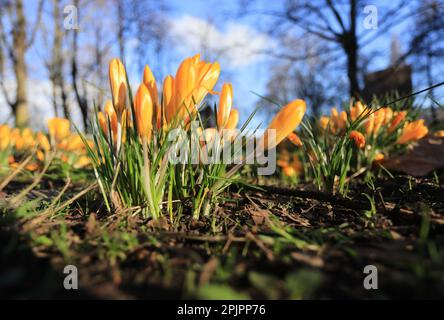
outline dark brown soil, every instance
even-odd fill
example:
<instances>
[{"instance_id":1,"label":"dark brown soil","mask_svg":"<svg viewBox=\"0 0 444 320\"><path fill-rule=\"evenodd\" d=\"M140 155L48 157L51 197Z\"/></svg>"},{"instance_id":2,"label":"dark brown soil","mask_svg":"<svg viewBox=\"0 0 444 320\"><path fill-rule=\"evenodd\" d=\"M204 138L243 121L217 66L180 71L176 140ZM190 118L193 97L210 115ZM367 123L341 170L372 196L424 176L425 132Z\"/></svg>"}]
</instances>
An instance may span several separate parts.
<instances>
[{"instance_id":1,"label":"dark brown soil","mask_svg":"<svg viewBox=\"0 0 444 320\"><path fill-rule=\"evenodd\" d=\"M323 194L305 185L294 189L264 186L262 191L244 189L226 194L222 206L215 208L211 218L194 221L184 211L179 228L175 228L167 218L156 222L143 220L137 216L122 212L111 216L103 210L99 195L91 194L75 203L65 213L40 220L28 216L24 217L9 208L0 218L0 296L12 298L139 298L156 299L183 298L244 297L264 299L320 298L325 299L444 298L444 187L435 183L433 179L416 179L400 176L393 179L378 179L374 184L377 188L373 189L363 183L353 184L349 199ZM80 291L63 290L63 266L72 264L78 267ZM365 275L362 271L366 265L375 265L378 271L378 290L366 290L363 285ZM57 238L69 244L65 250L57 244ZM374 199L374 212L365 194ZM43 236L52 240L48 243L41 241ZM14 191L9 188L2 197Z\"/></svg>"}]
</instances>

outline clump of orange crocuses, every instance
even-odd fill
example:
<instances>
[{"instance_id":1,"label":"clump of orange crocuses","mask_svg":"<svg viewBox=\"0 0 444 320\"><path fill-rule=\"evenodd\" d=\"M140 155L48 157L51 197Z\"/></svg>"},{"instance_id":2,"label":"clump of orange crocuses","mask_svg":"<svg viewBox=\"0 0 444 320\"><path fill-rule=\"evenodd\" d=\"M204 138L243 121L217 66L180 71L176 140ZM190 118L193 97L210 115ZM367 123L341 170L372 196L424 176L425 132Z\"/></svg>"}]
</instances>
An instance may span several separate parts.
<instances>
[{"instance_id":1,"label":"clump of orange crocuses","mask_svg":"<svg viewBox=\"0 0 444 320\"><path fill-rule=\"evenodd\" d=\"M422 119L411 121L408 110L396 111L389 107L381 107L374 109L369 108L359 101L350 107L348 111L342 111L339 113L333 108L330 116L322 116L319 121L319 126L323 131L327 130L334 135L340 135L345 133L352 123L359 123L350 136L356 143L362 151L357 157L361 159L356 162L369 166L375 161L382 162L381 157L386 156L396 151L399 146L405 145L423 138L427 135L428 129L425 125Z\"/></svg>"},{"instance_id":2,"label":"clump of orange crocuses","mask_svg":"<svg viewBox=\"0 0 444 320\"><path fill-rule=\"evenodd\" d=\"M198 218L201 212L207 216L221 192L229 187L238 171L252 155L248 154L239 158L242 162L231 165L213 160L220 156L220 150L229 150L235 143L239 143L241 132L236 129L240 116L238 110L234 108L233 86L229 83L222 84L220 92L214 91L220 72L220 65L216 62L206 62L199 54L185 59L179 66L174 76L168 74L160 87L150 68L146 66L143 71L143 78L134 95L130 94L125 68L118 58L111 61L109 73L112 101L107 102L103 110L98 113L96 129L94 133L96 145L89 152L98 181L109 209L121 207L139 207L144 216L157 218L167 211L173 221L173 207L181 206L182 201L177 200L191 199L193 217ZM298 126L304 115L306 107L302 100L295 100L282 108L271 122L263 136L250 138L264 143L262 149L274 148ZM207 96L217 97L218 103L214 113L216 127L206 127L201 119L199 111L205 104ZM197 150L183 152L183 147L189 145L193 148L193 139L198 139ZM172 163L171 158L185 158L186 163ZM178 137L174 136L178 130L183 134Z\"/></svg>"},{"instance_id":3,"label":"clump of orange crocuses","mask_svg":"<svg viewBox=\"0 0 444 320\"><path fill-rule=\"evenodd\" d=\"M279 153L280 158L278 159L277 164L281 169L282 170L282 174L289 179L298 181L297 180L298 176L303 172L303 165L301 161L300 160L298 155L294 153L290 153L288 150L284 150Z\"/></svg>"},{"instance_id":4,"label":"clump of orange crocuses","mask_svg":"<svg viewBox=\"0 0 444 320\"><path fill-rule=\"evenodd\" d=\"M22 162L26 161L26 165L22 169L29 171L35 171L43 168L46 162L55 159L68 164L68 167L81 168L85 167L89 165L89 158L86 154L87 152L82 139L79 135L71 132L69 120L62 118L52 118L48 120L48 135L41 131L35 132L28 128L20 129L16 128L12 128L5 124L0 126L0 136L2 137L0 145L0 163L4 173L7 166L12 169L20 168Z\"/></svg>"}]
</instances>

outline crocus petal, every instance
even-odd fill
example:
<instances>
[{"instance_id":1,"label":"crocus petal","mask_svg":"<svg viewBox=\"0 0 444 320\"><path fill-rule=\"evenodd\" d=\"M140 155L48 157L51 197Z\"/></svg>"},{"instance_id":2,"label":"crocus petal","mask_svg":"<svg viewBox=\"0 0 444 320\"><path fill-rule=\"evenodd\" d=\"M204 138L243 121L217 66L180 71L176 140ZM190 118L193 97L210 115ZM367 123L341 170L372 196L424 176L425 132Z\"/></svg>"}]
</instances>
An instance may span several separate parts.
<instances>
[{"instance_id":1,"label":"crocus petal","mask_svg":"<svg viewBox=\"0 0 444 320\"><path fill-rule=\"evenodd\" d=\"M108 132L108 123L106 118L103 112L99 111L97 115L99 124L102 130L106 137L107 137L109 133Z\"/></svg>"},{"instance_id":2,"label":"crocus petal","mask_svg":"<svg viewBox=\"0 0 444 320\"><path fill-rule=\"evenodd\" d=\"M175 79L175 96L176 94L175 109L174 116L178 116L180 120L183 120L194 108L192 96L192 92L196 85L197 76L197 72L193 58L187 58L182 62L177 71Z\"/></svg>"},{"instance_id":3,"label":"crocus petal","mask_svg":"<svg viewBox=\"0 0 444 320\"><path fill-rule=\"evenodd\" d=\"M364 126L366 134L366 135L370 135L373 131L374 127L374 120L375 116L374 113L372 113L367 116L367 118L362 122L364 122Z\"/></svg>"},{"instance_id":4,"label":"crocus petal","mask_svg":"<svg viewBox=\"0 0 444 320\"><path fill-rule=\"evenodd\" d=\"M162 92L163 96L162 101L163 107L165 114L165 116L167 123L170 123L173 119L175 115L174 112L175 112L174 105L174 93L175 89L174 78L170 75L168 75L165 79L163 85L163 90Z\"/></svg>"},{"instance_id":5,"label":"crocus petal","mask_svg":"<svg viewBox=\"0 0 444 320\"><path fill-rule=\"evenodd\" d=\"M220 67L219 63L215 62L216 63L204 63L199 67L198 76L198 84L196 90L198 91L194 94L197 104L200 104L207 94L211 93L219 77L220 73Z\"/></svg>"},{"instance_id":6,"label":"crocus petal","mask_svg":"<svg viewBox=\"0 0 444 320\"><path fill-rule=\"evenodd\" d=\"M236 127L239 120L239 114L238 110L233 108L230 113L228 120L226 124L225 129L230 130L234 130Z\"/></svg>"}]
</instances>

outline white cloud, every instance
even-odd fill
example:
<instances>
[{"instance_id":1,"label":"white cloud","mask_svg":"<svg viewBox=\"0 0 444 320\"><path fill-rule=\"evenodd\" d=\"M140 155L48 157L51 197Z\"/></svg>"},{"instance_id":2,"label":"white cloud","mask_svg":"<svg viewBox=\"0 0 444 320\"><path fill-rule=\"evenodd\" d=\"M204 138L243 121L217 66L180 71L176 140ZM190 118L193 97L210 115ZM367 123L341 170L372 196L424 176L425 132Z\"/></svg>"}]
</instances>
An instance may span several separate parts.
<instances>
[{"instance_id":1,"label":"white cloud","mask_svg":"<svg viewBox=\"0 0 444 320\"><path fill-rule=\"evenodd\" d=\"M228 22L223 30L216 27L213 23L194 16L186 15L176 19L171 20L171 33L175 41L175 46L184 54L200 52L208 58L220 60L227 68L237 68L247 66L256 63L261 57L261 53L273 45L272 39L265 34L256 31L250 26L236 22Z\"/></svg>"}]
</instances>

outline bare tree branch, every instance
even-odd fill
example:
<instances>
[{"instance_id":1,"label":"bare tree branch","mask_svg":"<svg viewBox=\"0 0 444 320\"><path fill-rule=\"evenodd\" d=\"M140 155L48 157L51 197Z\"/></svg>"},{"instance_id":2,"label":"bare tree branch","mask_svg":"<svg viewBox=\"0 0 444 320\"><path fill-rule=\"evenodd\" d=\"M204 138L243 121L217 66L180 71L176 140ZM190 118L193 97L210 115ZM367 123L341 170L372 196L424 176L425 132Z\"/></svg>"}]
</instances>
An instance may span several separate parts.
<instances>
[{"instance_id":1,"label":"bare tree branch","mask_svg":"<svg viewBox=\"0 0 444 320\"><path fill-rule=\"evenodd\" d=\"M26 46L28 48L32 45L34 41L41 22L42 11L43 11L44 0L39 0L39 2L37 10L37 17L34 25L31 30L33 30L32 31L31 35L27 41Z\"/></svg>"},{"instance_id":2,"label":"bare tree branch","mask_svg":"<svg viewBox=\"0 0 444 320\"><path fill-rule=\"evenodd\" d=\"M334 5L331 0L326 0L326 2L328 6L331 10L336 18L340 26L341 26L342 32L346 32L346 28L344 24L343 20L341 16Z\"/></svg>"}]
</instances>

